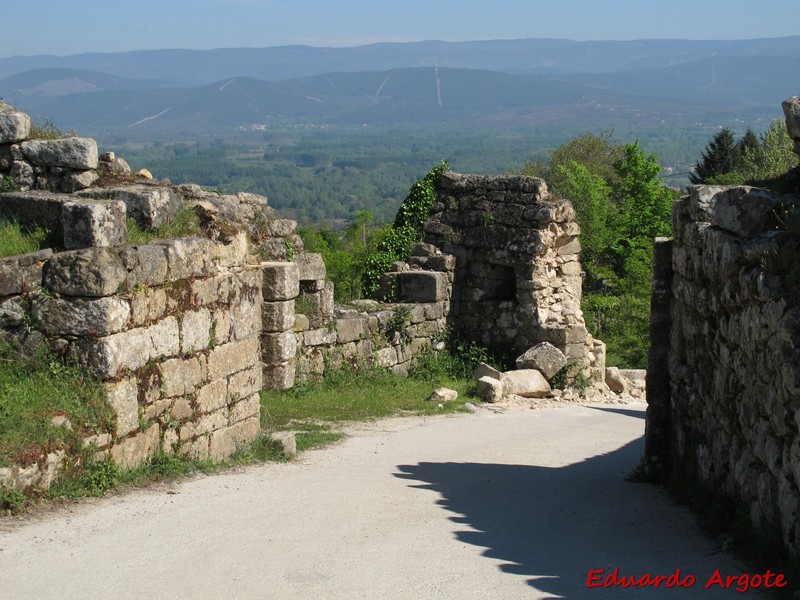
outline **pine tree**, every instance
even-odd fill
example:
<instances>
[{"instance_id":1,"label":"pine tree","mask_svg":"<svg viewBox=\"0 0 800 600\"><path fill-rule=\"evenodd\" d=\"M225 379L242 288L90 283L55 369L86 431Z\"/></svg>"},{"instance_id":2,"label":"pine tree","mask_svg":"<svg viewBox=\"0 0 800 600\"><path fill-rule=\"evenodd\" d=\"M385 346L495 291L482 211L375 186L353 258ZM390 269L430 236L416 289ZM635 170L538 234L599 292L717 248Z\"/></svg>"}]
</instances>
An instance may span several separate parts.
<instances>
[{"instance_id":1,"label":"pine tree","mask_svg":"<svg viewBox=\"0 0 800 600\"><path fill-rule=\"evenodd\" d=\"M733 134L729 128L724 128L715 135L702 154L702 159L697 165L694 173L690 175L690 181L694 184L706 183L714 177L735 172L740 165L741 160L739 148L735 142Z\"/></svg>"}]
</instances>

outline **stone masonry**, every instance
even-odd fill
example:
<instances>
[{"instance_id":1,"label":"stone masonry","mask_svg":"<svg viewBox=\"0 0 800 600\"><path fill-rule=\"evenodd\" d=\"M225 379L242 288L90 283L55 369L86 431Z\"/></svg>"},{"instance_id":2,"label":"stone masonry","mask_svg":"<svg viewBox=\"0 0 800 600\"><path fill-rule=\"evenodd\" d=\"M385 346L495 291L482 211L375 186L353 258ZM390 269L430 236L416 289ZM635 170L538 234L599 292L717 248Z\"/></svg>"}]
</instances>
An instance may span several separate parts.
<instances>
[{"instance_id":1,"label":"stone masonry","mask_svg":"<svg viewBox=\"0 0 800 600\"><path fill-rule=\"evenodd\" d=\"M673 240L659 240L656 244L651 324L652 342L648 382L646 466L657 475L694 479L726 495L747 511L754 525L764 531L779 531L785 548L795 556L800 554L800 309L798 305L800 204L797 198L748 187L698 186L673 205ZM790 133L800 139L798 98L784 104Z\"/></svg>"}]
</instances>

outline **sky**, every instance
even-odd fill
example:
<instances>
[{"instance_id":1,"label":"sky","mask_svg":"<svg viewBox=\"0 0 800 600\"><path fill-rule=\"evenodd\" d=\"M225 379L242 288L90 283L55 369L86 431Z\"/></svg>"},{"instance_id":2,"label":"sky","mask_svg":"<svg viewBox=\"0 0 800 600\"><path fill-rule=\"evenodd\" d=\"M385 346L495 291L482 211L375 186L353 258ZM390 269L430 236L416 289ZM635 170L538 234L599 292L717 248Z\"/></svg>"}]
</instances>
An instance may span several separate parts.
<instances>
[{"instance_id":1,"label":"sky","mask_svg":"<svg viewBox=\"0 0 800 600\"><path fill-rule=\"evenodd\" d=\"M66 55L81 53L175 48L204 49L232 47L261 47L299 44L317 46L353 46L381 42L400 42L426 40L464 41L471 40L535 38L563 38L575 40L688 39L744 39L800 35L800 0L788 0L504 0L136 0L132 2L109 0L22 0L5 10L5 28L0 40L0 57L43 54Z\"/></svg>"}]
</instances>

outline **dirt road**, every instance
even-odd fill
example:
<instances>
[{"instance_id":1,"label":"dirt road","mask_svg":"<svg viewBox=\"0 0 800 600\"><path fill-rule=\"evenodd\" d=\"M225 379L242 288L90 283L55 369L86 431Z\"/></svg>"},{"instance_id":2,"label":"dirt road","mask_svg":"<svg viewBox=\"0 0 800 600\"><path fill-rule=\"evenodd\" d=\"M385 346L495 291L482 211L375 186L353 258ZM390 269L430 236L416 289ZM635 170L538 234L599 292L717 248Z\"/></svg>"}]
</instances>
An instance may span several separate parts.
<instances>
[{"instance_id":1,"label":"dirt road","mask_svg":"<svg viewBox=\"0 0 800 600\"><path fill-rule=\"evenodd\" d=\"M624 481L643 453L643 404L593 406L564 405L536 410L515 409L499 415L481 408L476 414L424 419L396 419L367 426L333 447L304 454L296 463L267 465L87 503L0 529L0 598L121 599L158 598L471 599L558 598L741 598L734 590L703 589L716 568L724 575L740 575L744 568L699 532L692 516L652 486ZM617 568L620 575L680 575L685 586L694 577L694 586L667 589L586 588L589 576L603 578Z\"/></svg>"}]
</instances>

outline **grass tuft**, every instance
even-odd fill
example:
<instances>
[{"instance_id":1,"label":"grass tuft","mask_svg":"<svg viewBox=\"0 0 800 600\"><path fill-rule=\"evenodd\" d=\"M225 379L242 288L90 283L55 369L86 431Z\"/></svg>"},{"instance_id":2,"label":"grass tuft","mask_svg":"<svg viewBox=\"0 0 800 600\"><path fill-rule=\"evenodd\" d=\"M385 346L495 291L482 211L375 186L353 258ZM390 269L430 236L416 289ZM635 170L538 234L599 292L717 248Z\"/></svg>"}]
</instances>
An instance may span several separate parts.
<instances>
[{"instance_id":1,"label":"grass tuft","mask_svg":"<svg viewBox=\"0 0 800 600\"><path fill-rule=\"evenodd\" d=\"M15 256L38 251L46 247L46 242L48 238L48 231L37 227L31 229L21 226L18 222L0 219L0 257Z\"/></svg>"}]
</instances>

